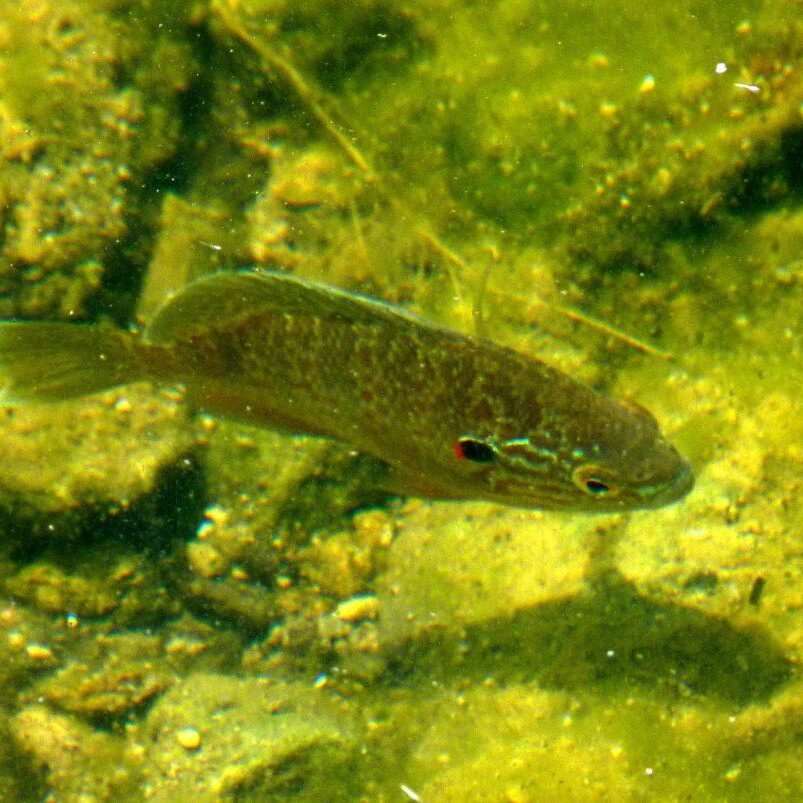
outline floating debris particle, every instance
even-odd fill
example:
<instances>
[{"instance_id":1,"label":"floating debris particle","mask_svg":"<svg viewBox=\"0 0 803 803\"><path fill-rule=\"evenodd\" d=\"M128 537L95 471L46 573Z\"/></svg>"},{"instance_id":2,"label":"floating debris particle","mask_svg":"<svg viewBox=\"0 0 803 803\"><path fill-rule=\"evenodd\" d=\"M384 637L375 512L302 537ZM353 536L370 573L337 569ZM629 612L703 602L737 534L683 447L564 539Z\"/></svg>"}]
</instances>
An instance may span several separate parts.
<instances>
[{"instance_id":1,"label":"floating debris particle","mask_svg":"<svg viewBox=\"0 0 803 803\"><path fill-rule=\"evenodd\" d=\"M400 789L409 799L417 802L421 801L421 797L411 788L404 784L400 784Z\"/></svg>"},{"instance_id":2,"label":"floating debris particle","mask_svg":"<svg viewBox=\"0 0 803 803\"><path fill-rule=\"evenodd\" d=\"M18 631L13 631L8 633L8 643L10 647L17 649L21 649L25 644L25 639L23 635Z\"/></svg>"},{"instance_id":3,"label":"floating debris particle","mask_svg":"<svg viewBox=\"0 0 803 803\"><path fill-rule=\"evenodd\" d=\"M604 53L595 52L590 55L588 59L588 65L598 70L602 70L607 69L610 65L609 59Z\"/></svg>"},{"instance_id":4,"label":"floating debris particle","mask_svg":"<svg viewBox=\"0 0 803 803\"><path fill-rule=\"evenodd\" d=\"M611 118L615 116L618 112L618 108L616 104L610 101L602 101L599 107L599 111L602 117L607 118Z\"/></svg>"}]
</instances>

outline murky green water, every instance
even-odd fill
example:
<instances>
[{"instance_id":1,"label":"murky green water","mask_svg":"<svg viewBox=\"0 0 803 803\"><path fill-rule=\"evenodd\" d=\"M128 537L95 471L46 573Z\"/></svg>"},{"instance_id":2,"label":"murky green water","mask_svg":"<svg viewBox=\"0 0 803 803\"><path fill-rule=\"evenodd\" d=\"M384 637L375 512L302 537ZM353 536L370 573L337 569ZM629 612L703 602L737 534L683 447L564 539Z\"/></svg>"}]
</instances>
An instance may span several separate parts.
<instances>
[{"instance_id":1,"label":"murky green water","mask_svg":"<svg viewBox=\"0 0 803 803\"><path fill-rule=\"evenodd\" d=\"M659 510L602 516L381 497L372 488L377 466L339 445L195 415L175 389L138 385L64 404L3 410L0 438L0 798L11 800L313 800L318 801L791 800L800 793L803 629L801 314L803 307L803 11L792 3L693 3L399 2L20 0L0 10L0 317L141 324L168 294L206 272L259 265L367 293L524 351L650 410L695 468L698 483L685 501Z\"/></svg>"}]
</instances>

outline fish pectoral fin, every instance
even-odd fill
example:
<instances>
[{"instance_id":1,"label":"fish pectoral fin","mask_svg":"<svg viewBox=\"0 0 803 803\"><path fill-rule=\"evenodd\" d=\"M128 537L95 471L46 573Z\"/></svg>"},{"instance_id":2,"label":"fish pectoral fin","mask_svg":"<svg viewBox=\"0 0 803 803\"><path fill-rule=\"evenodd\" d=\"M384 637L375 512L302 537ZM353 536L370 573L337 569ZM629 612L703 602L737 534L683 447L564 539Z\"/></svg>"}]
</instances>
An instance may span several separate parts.
<instances>
[{"instance_id":1,"label":"fish pectoral fin","mask_svg":"<svg viewBox=\"0 0 803 803\"><path fill-rule=\"evenodd\" d=\"M278 432L289 435L301 434L319 436L328 436L328 431L319 428L302 416L294 416L280 405L273 404L269 395L260 388L229 380L204 379L197 381L189 381L185 383L185 399L196 409L232 420L268 427Z\"/></svg>"},{"instance_id":2,"label":"fish pectoral fin","mask_svg":"<svg viewBox=\"0 0 803 803\"><path fill-rule=\"evenodd\" d=\"M405 496L414 496L435 499L455 498L454 494L421 476L408 473L395 466L388 465L386 474L382 481L381 489L389 493Z\"/></svg>"}]
</instances>

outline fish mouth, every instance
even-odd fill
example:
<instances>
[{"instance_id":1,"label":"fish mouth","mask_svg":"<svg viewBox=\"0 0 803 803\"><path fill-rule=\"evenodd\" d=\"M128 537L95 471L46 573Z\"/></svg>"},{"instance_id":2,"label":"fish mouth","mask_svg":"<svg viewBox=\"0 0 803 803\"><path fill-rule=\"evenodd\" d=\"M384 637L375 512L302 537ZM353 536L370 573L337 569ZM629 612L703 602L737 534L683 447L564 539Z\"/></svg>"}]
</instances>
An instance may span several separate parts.
<instances>
[{"instance_id":1,"label":"fish mouth","mask_svg":"<svg viewBox=\"0 0 803 803\"><path fill-rule=\"evenodd\" d=\"M657 487L643 487L640 491L646 505L650 507L658 507L678 501L687 495L692 489L695 483L695 475L691 463L681 456L678 470L670 483Z\"/></svg>"}]
</instances>

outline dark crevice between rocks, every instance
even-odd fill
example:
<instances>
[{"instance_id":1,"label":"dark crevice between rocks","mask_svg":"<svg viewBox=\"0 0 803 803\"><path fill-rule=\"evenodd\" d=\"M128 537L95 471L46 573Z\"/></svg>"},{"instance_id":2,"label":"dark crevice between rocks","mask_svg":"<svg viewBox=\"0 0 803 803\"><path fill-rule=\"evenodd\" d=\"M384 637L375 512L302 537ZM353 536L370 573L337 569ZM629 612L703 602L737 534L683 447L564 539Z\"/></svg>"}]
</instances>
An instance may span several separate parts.
<instances>
[{"instance_id":1,"label":"dark crevice between rocks","mask_svg":"<svg viewBox=\"0 0 803 803\"><path fill-rule=\"evenodd\" d=\"M765 213L767 209L782 204L795 205L803 201L803 126L795 126L782 131L777 140L765 148L765 153L747 165L727 191L727 209L734 216L749 217Z\"/></svg>"},{"instance_id":2,"label":"dark crevice between rocks","mask_svg":"<svg viewBox=\"0 0 803 803\"><path fill-rule=\"evenodd\" d=\"M111 508L107 504L70 510L60 514L16 510L8 513L3 524L9 559L21 565L38 560L48 560L67 572L79 570L88 554L112 544L145 554L155 562L172 553L176 545L193 537L202 519L207 502L202 464L193 453L189 453L161 472L156 481L154 491L128 505Z\"/></svg>"},{"instance_id":3,"label":"dark crevice between rocks","mask_svg":"<svg viewBox=\"0 0 803 803\"><path fill-rule=\"evenodd\" d=\"M203 69L199 66L192 74L187 88L176 96L175 102L179 133L174 146L166 149L166 158L144 173L133 177L126 198L126 234L111 244L102 256L106 268L101 286L88 303L89 319L109 318L123 327L132 323L142 284L158 238L163 197L168 193L182 195L191 188L195 177L204 164L204 142L211 134L208 117L213 106L214 87L210 69ZM197 28L189 39L193 47L194 64L207 65L215 44L204 28ZM117 79L132 81L128 72Z\"/></svg>"}]
</instances>

